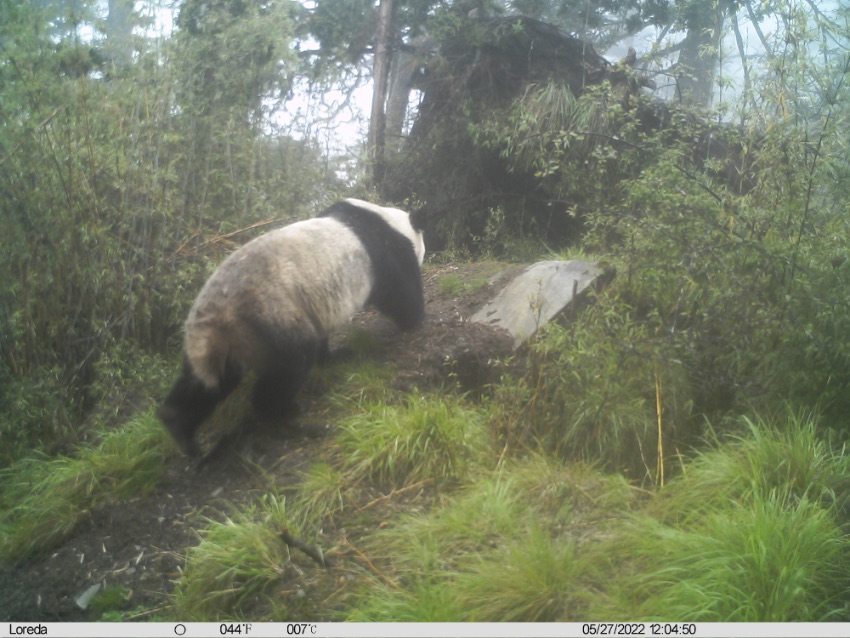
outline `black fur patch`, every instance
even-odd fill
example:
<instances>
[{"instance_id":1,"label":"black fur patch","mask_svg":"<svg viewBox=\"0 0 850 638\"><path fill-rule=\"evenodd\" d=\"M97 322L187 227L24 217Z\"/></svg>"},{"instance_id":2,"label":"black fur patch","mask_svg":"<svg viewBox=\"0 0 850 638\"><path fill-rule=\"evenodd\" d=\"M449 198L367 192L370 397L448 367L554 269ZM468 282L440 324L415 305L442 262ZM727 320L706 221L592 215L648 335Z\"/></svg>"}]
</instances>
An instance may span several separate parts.
<instances>
[{"instance_id":1,"label":"black fur patch","mask_svg":"<svg viewBox=\"0 0 850 638\"><path fill-rule=\"evenodd\" d=\"M212 413L216 405L227 397L239 383L241 375L230 366L219 383L219 387L214 390L207 389L193 373L190 364L184 357L183 370L181 375L158 411L158 415L181 448L184 453L190 456L199 456L200 449L194 438L194 434L203 421Z\"/></svg>"},{"instance_id":2,"label":"black fur patch","mask_svg":"<svg viewBox=\"0 0 850 638\"><path fill-rule=\"evenodd\" d=\"M368 302L395 321L400 328L406 330L414 328L424 317L424 293L419 263L411 240L396 230L378 214L345 201L336 203L321 213L319 217L330 217L342 223L352 230L366 249L373 266L375 282Z\"/></svg>"},{"instance_id":3,"label":"black fur patch","mask_svg":"<svg viewBox=\"0 0 850 638\"><path fill-rule=\"evenodd\" d=\"M327 339L318 328L323 323L308 311L309 304L302 304L305 316L299 318L304 323L284 331L264 318L262 303L242 295L238 319L243 325L238 329L253 332L257 342L266 346L256 361L242 361L239 365L249 365L257 375L253 401L258 418L271 421L297 415L296 395L319 357L327 354ZM412 241L393 227L377 213L348 202L339 202L319 215L332 218L348 227L363 245L373 266L375 282L368 302L395 321L401 329L412 329L424 318L424 297L420 267ZM194 435L200 425L241 380L241 370L234 361L228 360L225 372L216 389L209 389L196 377L188 360L184 360L183 371L159 410L160 418L186 454L199 455L201 451ZM254 270L242 273L246 279L259 279L261 284L267 284L261 271ZM251 266L257 268L255 255Z\"/></svg>"}]
</instances>

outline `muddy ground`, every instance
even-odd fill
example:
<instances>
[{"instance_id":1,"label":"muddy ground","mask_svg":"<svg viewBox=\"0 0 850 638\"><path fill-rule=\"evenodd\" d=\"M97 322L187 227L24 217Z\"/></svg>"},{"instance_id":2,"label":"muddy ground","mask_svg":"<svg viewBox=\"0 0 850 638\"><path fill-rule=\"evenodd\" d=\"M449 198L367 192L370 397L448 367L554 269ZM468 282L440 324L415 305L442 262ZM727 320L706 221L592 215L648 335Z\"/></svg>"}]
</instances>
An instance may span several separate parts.
<instances>
[{"instance_id":1,"label":"muddy ground","mask_svg":"<svg viewBox=\"0 0 850 638\"><path fill-rule=\"evenodd\" d=\"M80 608L75 600L96 584L122 592L121 606L133 620L169 617L170 595L185 563L186 550L201 541L194 529L205 526L205 517L219 518L230 509L257 497L268 485L269 475L284 495L300 481L300 474L319 457L327 439L281 433L251 434L226 446L200 469L190 469L185 458L178 455L166 460L165 476L156 493L101 507L88 514L69 539L43 556L14 566L0 567L0 621L75 621L100 619L101 610ZM401 392L458 384L462 390L472 392L498 380L504 369L504 359L511 352L512 340L506 334L466 321L519 270L514 265L487 263L433 265L425 269L426 321L413 333L401 333L387 319L367 310L353 322L382 343L374 359L393 363L397 374L392 383ZM369 513L356 524L328 531L319 541L326 555L335 557L333 568L323 569L303 553L293 549L277 595L300 600L297 620L330 620L344 605L345 596L363 576L381 579L382 574L357 547L357 539L392 513L381 509L391 501L395 511L418 498L427 498L427 486L401 494L383 494L377 489L365 494L362 508ZM304 391L305 420L326 390L312 382ZM327 437L333 437L333 423L329 424ZM339 337L331 345L344 346Z\"/></svg>"}]
</instances>

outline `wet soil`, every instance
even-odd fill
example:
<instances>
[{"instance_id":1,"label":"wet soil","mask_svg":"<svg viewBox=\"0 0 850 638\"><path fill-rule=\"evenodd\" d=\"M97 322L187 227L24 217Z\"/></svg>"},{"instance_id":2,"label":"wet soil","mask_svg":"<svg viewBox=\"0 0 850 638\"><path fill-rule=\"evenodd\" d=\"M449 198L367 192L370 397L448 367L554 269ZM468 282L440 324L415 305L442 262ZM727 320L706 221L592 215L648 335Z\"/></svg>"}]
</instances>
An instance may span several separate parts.
<instances>
[{"instance_id":1,"label":"wet soil","mask_svg":"<svg viewBox=\"0 0 850 638\"><path fill-rule=\"evenodd\" d=\"M78 599L97 585L120 592L120 607L130 611L122 617L139 620L170 617L170 594L182 571L187 549L201 541L195 530L204 526L207 518L219 518L268 489L270 475L284 494L296 487L303 471L319 458L328 437L333 437L333 423L326 437L312 437L297 433L254 433L232 440L199 468L191 468L185 457L177 455L165 460L164 478L154 493L102 506L88 514L66 541L40 557L28 559L15 566L0 566L0 621L75 621L100 619L103 611L79 606ZM369 310L355 317L354 324L382 344L373 359L395 366L394 387L400 392L452 386L472 395L501 378L513 341L506 333L481 325L467 322L520 268L509 264L475 263L430 265L425 271L426 318L422 326L410 333L400 332L390 321ZM327 531L321 543L336 566L326 570L295 547L279 595L303 600L300 619L324 620L333 619L353 581L365 574L381 580L382 574L357 548L357 538L374 526L384 524L382 507L392 499L395 510L428 495L429 486L421 485L400 493L387 494L377 488L364 491L362 509L369 514L354 525ZM309 383L303 401L306 420L326 389ZM343 337L336 337L331 347L345 348Z\"/></svg>"}]
</instances>

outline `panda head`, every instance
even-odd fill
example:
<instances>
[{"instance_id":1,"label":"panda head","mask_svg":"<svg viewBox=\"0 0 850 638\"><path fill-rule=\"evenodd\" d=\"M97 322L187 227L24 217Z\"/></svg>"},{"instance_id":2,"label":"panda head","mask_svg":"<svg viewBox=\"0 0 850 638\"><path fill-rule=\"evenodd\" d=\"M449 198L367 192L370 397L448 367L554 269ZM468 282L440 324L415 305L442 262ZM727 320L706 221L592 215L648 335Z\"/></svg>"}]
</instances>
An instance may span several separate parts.
<instances>
[{"instance_id":1,"label":"panda head","mask_svg":"<svg viewBox=\"0 0 850 638\"><path fill-rule=\"evenodd\" d=\"M370 212L377 216L392 229L408 239L413 246L415 254L420 267L424 261L425 247L423 230L417 227L415 216L396 208L380 206L360 199L348 198L339 204Z\"/></svg>"}]
</instances>

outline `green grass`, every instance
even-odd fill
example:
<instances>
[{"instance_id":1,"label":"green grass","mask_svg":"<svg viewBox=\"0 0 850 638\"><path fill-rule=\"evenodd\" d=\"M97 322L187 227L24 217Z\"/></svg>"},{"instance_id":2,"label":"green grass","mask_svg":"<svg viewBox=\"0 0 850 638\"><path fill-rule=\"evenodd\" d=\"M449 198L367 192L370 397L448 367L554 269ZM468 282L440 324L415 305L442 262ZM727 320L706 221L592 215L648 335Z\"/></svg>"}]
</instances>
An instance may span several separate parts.
<instances>
[{"instance_id":1,"label":"green grass","mask_svg":"<svg viewBox=\"0 0 850 638\"><path fill-rule=\"evenodd\" d=\"M460 276L452 274L450 275L446 275L440 278L438 282L438 288L441 295L448 296L454 296L460 293L464 288L464 281Z\"/></svg>"},{"instance_id":2,"label":"green grass","mask_svg":"<svg viewBox=\"0 0 850 638\"><path fill-rule=\"evenodd\" d=\"M458 561L463 557L489 547L499 539L513 535L519 523L529 517L529 506L523 502L512 481L497 479L482 480L459 490L442 506L425 513L402 514L395 525L374 534L367 544L376 557L390 562L403 574L429 573L435 570L453 570L458 568Z\"/></svg>"},{"instance_id":3,"label":"green grass","mask_svg":"<svg viewBox=\"0 0 850 638\"><path fill-rule=\"evenodd\" d=\"M417 578L407 589L393 589L380 582L370 585L372 596L356 606L346 620L360 622L459 622L466 619L466 614L454 596L455 592L446 586L444 582L426 578Z\"/></svg>"},{"instance_id":4,"label":"green grass","mask_svg":"<svg viewBox=\"0 0 850 638\"><path fill-rule=\"evenodd\" d=\"M656 515L663 520L683 524L731 503L749 504L777 493L786 494L789 499L807 499L833 512L841 524L849 524L848 509L850 502L850 458L843 448L831 442L826 432L820 433L816 415L789 411L779 418L741 418L742 432L700 453L687 465L684 475L671 483L656 504Z\"/></svg>"},{"instance_id":5,"label":"green grass","mask_svg":"<svg viewBox=\"0 0 850 638\"><path fill-rule=\"evenodd\" d=\"M313 464L302 476L297 493L290 509L290 516L303 527L310 527L321 524L324 520L343 510L347 504L355 500L359 488L351 482L343 472L326 461L320 461Z\"/></svg>"},{"instance_id":6,"label":"green grass","mask_svg":"<svg viewBox=\"0 0 850 638\"><path fill-rule=\"evenodd\" d=\"M370 402L392 401L394 395L390 383L395 375L395 367L354 357L331 365L319 366L312 371L309 383L325 388L327 392L317 410L323 415L343 416L360 409L361 405Z\"/></svg>"},{"instance_id":7,"label":"green grass","mask_svg":"<svg viewBox=\"0 0 850 638\"><path fill-rule=\"evenodd\" d=\"M431 622L469 620L469 610L459 604L458 589L453 586L453 580L464 562L495 545L502 539L514 535L520 522L528 519L529 507L520 499L511 481L486 479L461 489L441 506L429 512L401 514L394 525L377 532L367 539L365 547L375 561L387 565L395 577L406 586L401 589L389 587L383 583L370 583L363 591L362 600L355 605L349 620Z\"/></svg>"},{"instance_id":8,"label":"green grass","mask_svg":"<svg viewBox=\"0 0 850 638\"><path fill-rule=\"evenodd\" d=\"M163 468L163 459L176 451L168 434L151 410L136 417L122 427L106 432L97 446L79 448L73 457L32 457L21 460L3 471L0 492L0 529L3 533L0 542L0 561L11 562L30 555L43 553L63 540L90 511L115 499L134 497L154 489L159 482Z\"/></svg>"},{"instance_id":9,"label":"green grass","mask_svg":"<svg viewBox=\"0 0 850 638\"><path fill-rule=\"evenodd\" d=\"M336 454L342 461L342 472L351 483L358 483L366 480L397 487L428 479L437 482L462 480L482 461L492 444L484 425L481 413L454 396L422 395L416 393L399 405L370 404L341 423L334 444Z\"/></svg>"},{"instance_id":10,"label":"green grass","mask_svg":"<svg viewBox=\"0 0 850 638\"><path fill-rule=\"evenodd\" d=\"M290 550L280 537L280 530L288 525L284 499L268 494L258 502L221 521L207 519L207 527L200 531L201 543L189 550L183 575L173 594L176 617L190 619L232 618L241 617L249 609L265 599L274 586L285 576Z\"/></svg>"},{"instance_id":11,"label":"green grass","mask_svg":"<svg viewBox=\"0 0 850 638\"><path fill-rule=\"evenodd\" d=\"M466 278L451 272L440 275L437 281L438 292L441 296L450 297L471 293L489 285L491 278L512 267L510 263L495 261L489 262L479 262L476 275Z\"/></svg>"},{"instance_id":12,"label":"green grass","mask_svg":"<svg viewBox=\"0 0 850 638\"><path fill-rule=\"evenodd\" d=\"M111 585L103 589L93 598L89 604L89 608L101 612L101 614L106 614L120 612L127 609L131 596L131 591L122 585Z\"/></svg>"},{"instance_id":13,"label":"green grass","mask_svg":"<svg viewBox=\"0 0 850 638\"><path fill-rule=\"evenodd\" d=\"M467 620L482 622L552 622L572 619L568 613L574 588L581 586L581 569L576 560L573 544L553 537L530 523L519 530L518 537L485 553L471 556L462 564L459 574L451 583L451 591L459 606L467 611Z\"/></svg>"},{"instance_id":14,"label":"green grass","mask_svg":"<svg viewBox=\"0 0 850 638\"><path fill-rule=\"evenodd\" d=\"M405 587L401 590L379 585L366 589L351 618L359 620L390 620L395 613L408 620L423 621L530 621L575 619L573 611L583 604L579 596L583 583L584 563L575 559L575 536L596 533L600 516L619 518L634 504L635 491L620 478L611 478L588 466L539 456L504 463L499 469L488 471L447 497L439 505L426 512L401 514L394 524L369 536L363 547Z\"/></svg>"},{"instance_id":15,"label":"green grass","mask_svg":"<svg viewBox=\"0 0 850 638\"><path fill-rule=\"evenodd\" d=\"M504 476L515 484L515 488L522 501L529 504L539 515L565 521L579 516L583 518L599 516L603 517L628 511L635 505L637 492L621 475L605 473L592 465L578 462L569 462L559 458L540 454L507 463L504 468Z\"/></svg>"},{"instance_id":16,"label":"green grass","mask_svg":"<svg viewBox=\"0 0 850 638\"><path fill-rule=\"evenodd\" d=\"M628 511L634 501L635 491L621 478L611 477L580 463L566 464L560 460L538 456L505 464L501 469L487 472L482 471L477 479L458 489L439 506L425 513L402 514L395 525L376 533L369 543L376 554L390 560L402 571L428 571L437 567L444 569L460 569L459 560L503 542L523 537L530 521L537 525L545 524L554 529L568 524L577 525L595 517L619 516Z\"/></svg>"},{"instance_id":17,"label":"green grass","mask_svg":"<svg viewBox=\"0 0 850 638\"><path fill-rule=\"evenodd\" d=\"M358 358L373 356L384 350L386 344L375 333L354 325L348 332L345 345L350 350L353 357Z\"/></svg>"},{"instance_id":18,"label":"green grass","mask_svg":"<svg viewBox=\"0 0 850 638\"><path fill-rule=\"evenodd\" d=\"M368 598L356 605L348 620L365 621L450 622L470 621L485 622L512 622L555 621L568 619L567 607L571 597L571 588L580 581L575 578L576 564L572 545L560 542L533 526L515 530L516 536L505 543L492 543L492 547L461 554L460 565L420 571L414 570L406 576L407 587L396 590L385 585L370 586Z\"/></svg>"},{"instance_id":19,"label":"green grass","mask_svg":"<svg viewBox=\"0 0 850 638\"><path fill-rule=\"evenodd\" d=\"M350 618L360 620L580 621L593 618L649 620L742 621L770 622L847 620L850 616L845 594L850 586L850 542L841 527L844 504L836 495L847 476L845 455L817 433L813 420L792 414L781 426L757 420L746 421L748 431L685 464L679 478L653 494L630 487L620 476L540 455L508 462L448 496L429 511L402 515L390 526L371 535L363 546L399 587L378 584L365 589Z\"/></svg>"},{"instance_id":20,"label":"green grass","mask_svg":"<svg viewBox=\"0 0 850 638\"><path fill-rule=\"evenodd\" d=\"M705 515L700 524L684 529L664 525L648 517L641 517L605 548L599 548L597 559L608 553L607 570L616 569L619 577L604 597L597 598L590 613L605 617L628 617L637 620L673 620L685 618L696 621L725 622L769 622L847 620L846 595L850 570L847 541L827 511L806 500L789 499L787 493L757 496L754 502L746 506L731 504Z\"/></svg>"},{"instance_id":21,"label":"green grass","mask_svg":"<svg viewBox=\"0 0 850 638\"><path fill-rule=\"evenodd\" d=\"M818 431L815 417L791 412L781 420L744 419L745 432L702 453L685 466L681 475L647 504L643 512L615 534L611 541L593 549L599 564L621 575L605 596L595 599L593 612L602 617L626 617L645 620L760 621L766 622L844 620L850 617L845 595L850 583L850 544L846 535L848 459L843 449L831 445L828 438Z\"/></svg>"}]
</instances>

